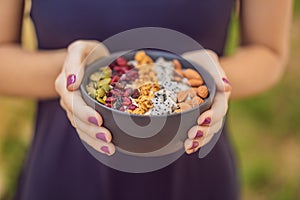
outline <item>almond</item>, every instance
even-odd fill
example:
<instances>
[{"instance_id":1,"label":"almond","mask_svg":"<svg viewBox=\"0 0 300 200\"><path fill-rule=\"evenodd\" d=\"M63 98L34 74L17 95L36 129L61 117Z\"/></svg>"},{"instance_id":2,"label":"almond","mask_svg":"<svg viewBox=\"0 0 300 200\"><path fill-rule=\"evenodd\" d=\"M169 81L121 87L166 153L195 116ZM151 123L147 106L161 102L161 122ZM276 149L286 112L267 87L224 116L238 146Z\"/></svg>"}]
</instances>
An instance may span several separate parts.
<instances>
[{"instance_id":1,"label":"almond","mask_svg":"<svg viewBox=\"0 0 300 200\"><path fill-rule=\"evenodd\" d=\"M183 71L180 69L175 69L175 70L180 76L184 76Z\"/></svg>"},{"instance_id":2,"label":"almond","mask_svg":"<svg viewBox=\"0 0 300 200\"><path fill-rule=\"evenodd\" d=\"M173 62L174 68L177 70L181 70L182 68L182 66L180 62L176 59L174 59Z\"/></svg>"},{"instance_id":3,"label":"almond","mask_svg":"<svg viewBox=\"0 0 300 200\"><path fill-rule=\"evenodd\" d=\"M200 86L197 88L197 93L199 97L203 98L207 98L209 93L208 90L208 88L204 85Z\"/></svg>"},{"instance_id":4,"label":"almond","mask_svg":"<svg viewBox=\"0 0 300 200\"><path fill-rule=\"evenodd\" d=\"M192 69L186 69L183 73L184 77L185 77L189 79L200 79L202 80L201 76L199 74L196 70Z\"/></svg>"},{"instance_id":5,"label":"almond","mask_svg":"<svg viewBox=\"0 0 300 200\"><path fill-rule=\"evenodd\" d=\"M178 105L182 111L188 110L192 108L192 106L186 103L178 103Z\"/></svg>"},{"instance_id":6,"label":"almond","mask_svg":"<svg viewBox=\"0 0 300 200\"><path fill-rule=\"evenodd\" d=\"M177 93L177 101L180 103L185 101L187 97L188 93L187 91L181 91Z\"/></svg>"},{"instance_id":7,"label":"almond","mask_svg":"<svg viewBox=\"0 0 300 200\"><path fill-rule=\"evenodd\" d=\"M203 80L201 79L189 79L189 84L193 87L197 87L202 85L203 84Z\"/></svg>"},{"instance_id":8,"label":"almond","mask_svg":"<svg viewBox=\"0 0 300 200\"><path fill-rule=\"evenodd\" d=\"M192 105L195 106L202 104L204 101L203 99L197 96L195 96L192 100Z\"/></svg>"},{"instance_id":9,"label":"almond","mask_svg":"<svg viewBox=\"0 0 300 200\"><path fill-rule=\"evenodd\" d=\"M188 95L191 99L196 96L197 94L196 90L193 89L193 88L191 88L187 90ZM197 88L196 89L197 89Z\"/></svg>"}]
</instances>

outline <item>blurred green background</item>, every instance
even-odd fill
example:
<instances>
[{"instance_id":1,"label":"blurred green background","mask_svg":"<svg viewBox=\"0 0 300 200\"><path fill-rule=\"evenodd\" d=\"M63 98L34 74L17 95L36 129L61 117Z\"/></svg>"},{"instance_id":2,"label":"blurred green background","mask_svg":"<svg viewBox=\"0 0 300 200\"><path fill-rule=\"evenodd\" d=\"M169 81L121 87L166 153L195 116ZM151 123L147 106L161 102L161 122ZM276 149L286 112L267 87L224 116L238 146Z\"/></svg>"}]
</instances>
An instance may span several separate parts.
<instances>
[{"instance_id":1,"label":"blurred green background","mask_svg":"<svg viewBox=\"0 0 300 200\"><path fill-rule=\"evenodd\" d=\"M286 72L280 83L279 83L271 90L259 96L243 100L233 101L230 104L229 116L228 120L231 137L236 153L240 171L242 200L295 200L300 199L300 80L300 61L299 57L300 53L300 0L294 1L294 16L290 39L290 58ZM28 148L33 131L35 110L35 102L31 100L0 96L0 200L10 200L14 192L16 183L23 160ZM23 44L25 48L34 49L37 42L33 39L32 23L28 20L28 12L31 4L27 2L25 9L25 14L23 37ZM234 52L238 39L238 21L234 14L231 26L227 48L227 54Z\"/></svg>"}]
</instances>

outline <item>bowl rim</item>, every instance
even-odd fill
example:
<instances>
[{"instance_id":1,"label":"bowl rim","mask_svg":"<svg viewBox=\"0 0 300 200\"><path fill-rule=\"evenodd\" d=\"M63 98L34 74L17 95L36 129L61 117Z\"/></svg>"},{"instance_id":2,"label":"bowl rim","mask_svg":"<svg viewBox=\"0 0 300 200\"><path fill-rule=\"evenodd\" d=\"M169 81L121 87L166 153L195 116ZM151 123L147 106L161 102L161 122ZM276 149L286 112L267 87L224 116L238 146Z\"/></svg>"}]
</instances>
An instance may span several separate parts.
<instances>
[{"instance_id":1,"label":"bowl rim","mask_svg":"<svg viewBox=\"0 0 300 200\"><path fill-rule=\"evenodd\" d=\"M210 98L213 102L215 95L216 91L216 87L215 82L211 74L205 69L200 65L192 61L187 60L185 59L181 56L172 52L166 51L167 50L143 48L145 49L140 49L123 52L114 52L107 57L95 60L95 61L85 66L85 70L84 76L80 85L80 91L86 96L94 103L105 109L115 112L121 115L132 117L140 117L149 118L154 117L163 118L171 116L183 115L198 110L202 107L209 103ZM95 99L88 95L86 90L86 86L83 84L88 77L90 77L86 75L86 70L98 62L101 62L102 59L106 59L111 58L117 56L116 58L123 56L129 53L134 52L140 51L140 50L149 51L154 51L167 53L172 54L185 61L190 64L199 73L200 73L205 83L205 79L206 79L197 69L198 66L202 70L204 71L206 76L208 76L208 78L212 79L214 85L210 89L207 85L207 87L209 91L209 97L205 99L203 103L195 107L185 111L177 113L166 114L160 115L145 115L135 114L117 110L118 109L111 108L104 105L99 102ZM165 56L160 56L162 57L166 60L169 61L169 59L164 57ZM104 67L106 66L102 66L100 67ZM197 67L195 67L195 64Z\"/></svg>"}]
</instances>

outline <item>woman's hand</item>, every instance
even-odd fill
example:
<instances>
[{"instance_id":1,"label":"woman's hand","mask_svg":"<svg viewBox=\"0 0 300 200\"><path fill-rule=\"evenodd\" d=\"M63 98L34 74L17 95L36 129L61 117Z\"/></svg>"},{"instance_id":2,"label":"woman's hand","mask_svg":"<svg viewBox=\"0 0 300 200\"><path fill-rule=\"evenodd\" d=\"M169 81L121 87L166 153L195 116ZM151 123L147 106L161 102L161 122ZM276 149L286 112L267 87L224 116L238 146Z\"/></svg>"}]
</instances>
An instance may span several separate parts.
<instances>
[{"instance_id":1,"label":"woman's hand","mask_svg":"<svg viewBox=\"0 0 300 200\"><path fill-rule=\"evenodd\" d=\"M109 130L102 126L103 121L101 115L85 103L80 94L79 88L84 74L84 68L86 64L85 58L97 47L97 57L104 57L110 55L106 47L97 41L77 41L68 46L68 53L61 72L55 82L55 86L56 90L60 96L60 103L62 107L66 112L69 119L73 127L77 130L79 137L97 151L111 156L115 152L115 148L111 141L112 137Z\"/></svg>"},{"instance_id":2,"label":"woman's hand","mask_svg":"<svg viewBox=\"0 0 300 200\"><path fill-rule=\"evenodd\" d=\"M213 77L215 81L216 85L216 92L214 100L211 108L200 115L197 121L197 124L188 131L188 139L186 139L184 145L186 153L190 154L197 151L201 147L208 143L216 132L222 128L223 120L228 108L228 100L232 89L230 84L223 70L220 66L217 55L213 52L209 50L200 50L186 53L182 55L185 59L197 63L205 68Z\"/></svg>"}]
</instances>

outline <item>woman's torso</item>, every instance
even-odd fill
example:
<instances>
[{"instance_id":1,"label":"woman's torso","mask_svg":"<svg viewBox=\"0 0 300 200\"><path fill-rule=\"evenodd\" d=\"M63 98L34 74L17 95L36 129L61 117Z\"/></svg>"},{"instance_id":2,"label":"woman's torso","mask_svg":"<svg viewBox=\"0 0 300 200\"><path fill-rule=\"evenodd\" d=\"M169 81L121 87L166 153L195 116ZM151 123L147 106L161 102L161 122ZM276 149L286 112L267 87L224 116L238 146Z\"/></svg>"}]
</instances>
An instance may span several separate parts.
<instances>
[{"instance_id":1,"label":"woman's torso","mask_svg":"<svg viewBox=\"0 0 300 200\"><path fill-rule=\"evenodd\" d=\"M169 199L173 200L182 199L228 199L233 200L237 198L237 188L235 167L230 146L227 137L227 133L223 133L212 152L206 157L200 160L196 154L190 156L184 155L173 164L159 171L143 174L130 174L113 170L101 164L89 154L83 146L74 129L69 122L64 112L60 107L57 99L38 102L37 118L35 134L26 164L24 168L20 182L17 199L43 200L52 199L146 199ZM94 39L102 41L115 34L128 29L148 26L170 28L181 32L193 38L206 48L212 49L222 56L226 39L228 26L233 5L233 0L154 0L149 1L137 0L94 0L90 1L82 0L33 0L31 13L36 29L40 49L52 49L65 48L72 42L78 39Z\"/></svg>"}]
</instances>

